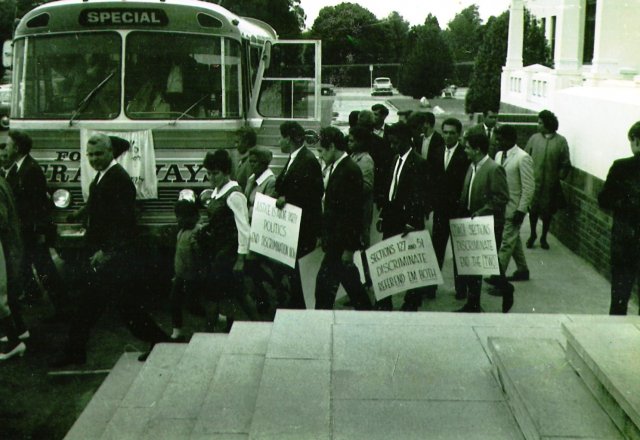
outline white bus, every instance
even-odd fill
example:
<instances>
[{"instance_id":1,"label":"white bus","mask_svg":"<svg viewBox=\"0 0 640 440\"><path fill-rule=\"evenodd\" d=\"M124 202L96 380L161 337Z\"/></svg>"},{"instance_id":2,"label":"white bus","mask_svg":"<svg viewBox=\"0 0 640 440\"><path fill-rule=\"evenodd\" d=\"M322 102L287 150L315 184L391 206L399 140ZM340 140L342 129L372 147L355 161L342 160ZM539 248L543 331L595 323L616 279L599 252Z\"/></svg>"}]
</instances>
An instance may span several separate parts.
<instances>
[{"instance_id":1,"label":"white bus","mask_svg":"<svg viewBox=\"0 0 640 440\"><path fill-rule=\"evenodd\" d=\"M96 131L116 134L132 141L132 150L122 158L138 189L140 224L163 244L172 232L173 205L182 189L191 189L197 194L208 186L201 164L206 151L217 148L233 148L234 132L244 125L258 129L258 144L275 147L279 137L278 126L285 120L297 120L306 128L316 129L330 122L332 97L321 97L320 87L321 42L312 40L281 41L272 27L259 20L237 16L216 4L192 0L64 0L45 4L33 9L20 20L13 38L13 86L11 128L27 131L35 141L32 153L44 168L57 206L56 215L61 246L72 245L78 235L78 226L65 223L66 214L80 205L88 189L90 169L81 151L87 136ZM282 166L282 158L276 157L275 167Z\"/></svg>"}]
</instances>

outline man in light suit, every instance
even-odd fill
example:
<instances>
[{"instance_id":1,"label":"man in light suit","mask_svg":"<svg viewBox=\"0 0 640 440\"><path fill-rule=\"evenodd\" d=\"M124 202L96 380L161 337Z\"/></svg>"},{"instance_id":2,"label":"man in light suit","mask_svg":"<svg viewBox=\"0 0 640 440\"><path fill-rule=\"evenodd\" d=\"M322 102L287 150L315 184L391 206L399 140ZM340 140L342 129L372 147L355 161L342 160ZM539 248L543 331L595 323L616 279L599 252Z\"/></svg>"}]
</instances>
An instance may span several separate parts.
<instances>
[{"instance_id":1,"label":"man in light suit","mask_svg":"<svg viewBox=\"0 0 640 440\"><path fill-rule=\"evenodd\" d=\"M495 129L494 140L499 151L496 156L496 161L505 169L509 191L509 199L506 209L506 220L499 255L500 264L505 273L512 256L516 264L517 269L508 280L515 281L529 280L529 272L520 235L520 229L531 202L535 188L532 159L526 152L516 145L517 137L517 130L511 125L501 125ZM489 284L495 284L496 278L489 278Z\"/></svg>"},{"instance_id":2,"label":"man in light suit","mask_svg":"<svg viewBox=\"0 0 640 440\"><path fill-rule=\"evenodd\" d=\"M424 229L426 189L426 163L412 148L411 130L406 123L396 123L388 128L387 132L392 145L400 154L395 158L391 171L391 178L386 187L386 198L380 214L381 231L385 239L395 235ZM402 311L417 311L421 304L422 289L416 289L408 292L405 296ZM388 296L377 303L378 308L384 310L392 310L392 299Z\"/></svg>"},{"instance_id":3,"label":"man in light suit","mask_svg":"<svg viewBox=\"0 0 640 440\"><path fill-rule=\"evenodd\" d=\"M494 227L497 249L500 249L503 228L505 223L505 210L509 197L505 170L488 156L489 140L480 128L474 127L466 132L464 137L465 151L471 163L466 176L462 193L459 203L459 212L461 217L471 217L492 215L494 219ZM480 299L482 280L482 276L459 276L463 283L467 286L468 294L467 303L457 312L467 312L476 313L481 312ZM507 313L513 305L513 286L507 282L502 271L498 285L503 297L502 312Z\"/></svg>"},{"instance_id":4,"label":"man in light suit","mask_svg":"<svg viewBox=\"0 0 640 440\"><path fill-rule=\"evenodd\" d=\"M315 249L317 241L320 235L322 208L321 204L324 190L323 179L320 164L314 154L304 145L305 139L305 131L301 125L294 121L287 121L280 125L281 138L280 146L283 153L289 153L289 157L285 166L276 179L277 207L281 209L288 203L302 208L302 214L296 259L300 259ZM296 262L295 270L290 273L291 289L289 308L304 309L305 305L298 265Z\"/></svg>"},{"instance_id":5,"label":"man in light suit","mask_svg":"<svg viewBox=\"0 0 640 440\"><path fill-rule=\"evenodd\" d=\"M339 129L332 127L326 127L321 130L319 152L327 168L327 185L324 200L324 208L322 218L322 246L325 253L316 281L316 309L332 309L339 284L342 283L352 303L357 310L367 310L372 307L364 287L360 282L358 270L353 262L354 252L362 247L360 240L362 231L363 203L363 177L359 167L346 153L347 143Z\"/></svg>"},{"instance_id":6,"label":"man in light suit","mask_svg":"<svg viewBox=\"0 0 640 440\"><path fill-rule=\"evenodd\" d=\"M431 205L426 208L433 210L433 223L432 238L434 249L440 268L442 268L447 245L450 235L449 220L455 217L458 211L458 206L466 173L470 163L468 158L459 142L462 131L462 124L458 119L450 118L442 122L442 130L445 146L432 149L433 155L427 158L427 169L430 176L429 198ZM458 280L454 264L456 299L464 299L468 296L466 286ZM426 297L435 298L436 286L429 286L426 290Z\"/></svg>"}]
</instances>

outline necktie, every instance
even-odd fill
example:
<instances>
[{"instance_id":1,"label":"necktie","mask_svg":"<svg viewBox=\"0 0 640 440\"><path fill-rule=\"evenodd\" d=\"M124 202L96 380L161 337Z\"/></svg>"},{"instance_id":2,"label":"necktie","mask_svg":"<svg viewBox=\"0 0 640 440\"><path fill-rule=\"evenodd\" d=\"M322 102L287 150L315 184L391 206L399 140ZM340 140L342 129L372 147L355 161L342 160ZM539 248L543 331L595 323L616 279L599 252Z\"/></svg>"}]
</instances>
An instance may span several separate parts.
<instances>
[{"instance_id":1,"label":"necktie","mask_svg":"<svg viewBox=\"0 0 640 440\"><path fill-rule=\"evenodd\" d=\"M95 177L94 180L94 185L97 185L99 182L101 174L101 172L98 172Z\"/></svg>"},{"instance_id":2,"label":"necktie","mask_svg":"<svg viewBox=\"0 0 640 440\"><path fill-rule=\"evenodd\" d=\"M289 156L286 163L285 164L282 172L284 176L285 175L286 175L289 166L291 161L291 156Z\"/></svg>"},{"instance_id":3,"label":"necktie","mask_svg":"<svg viewBox=\"0 0 640 440\"><path fill-rule=\"evenodd\" d=\"M397 191L398 183L400 175L400 169L402 165L402 157L399 157L395 167L394 172L392 183L389 194L389 201L393 201L397 195Z\"/></svg>"},{"instance_id":4,"label":"necktie","mask_svg":"<svg viewBox=\"0 0 640 440\"><path fill-rule=\"evenodd\" d=\"M323 178L325 190L326 190L327 186L328 186L329 180L331 176L334 165L334 163L333 163L330 165L325 167L324 171L323 172Z\"/></svg>"},{"instance_id":5,"label":"necktie","mask_svg":"<svg viewBox=\"0 0 640 440\"><path fill-rule=\"evenodd\" d=\"M447 169L451 156L453 148L447 148L449 147L445 148L445 170Z\"/></svg>"},{"instance_id":6,"label":"necktie","mask_svg":"<svg viewBox=\"0 0 640 440\"><path fill-rule=\"evenodd\" d=\"M5 177L6 177L6 170L4 168L0 168L0 176Z\"/></svg>"},{"instance_id":7,"label":"necktie","mask_svg":"<svg viewBox=\"0 0 640 440\"><path fill-rule=\"evenodd\" d=\"M489 140L491 140L492 130L492 128L488 128L487 131L487 136Z\"/></svg>"},{"instance_id":8,"label":"necktie","mask_svg":"<svg viewBox=\"0 0 640 440\"><path fill-rule=\"evenodd\" d=\"M473 182L476 174L476 165L472 165L472 173L469 185L468 194L468 200L467 207L470 212L471 209L471 195Z\"/></svg>"},{"instance_id":9,"label":"necktie","mask_svg":"<svg viewBox=\"0 0 640 440\"><path fill-rule=\"evenodd\" d=\"M501 158L501 165L504 165L505 162L507 157L507 153L508 152L504 151Z\"/></svg>"}]
</instances>

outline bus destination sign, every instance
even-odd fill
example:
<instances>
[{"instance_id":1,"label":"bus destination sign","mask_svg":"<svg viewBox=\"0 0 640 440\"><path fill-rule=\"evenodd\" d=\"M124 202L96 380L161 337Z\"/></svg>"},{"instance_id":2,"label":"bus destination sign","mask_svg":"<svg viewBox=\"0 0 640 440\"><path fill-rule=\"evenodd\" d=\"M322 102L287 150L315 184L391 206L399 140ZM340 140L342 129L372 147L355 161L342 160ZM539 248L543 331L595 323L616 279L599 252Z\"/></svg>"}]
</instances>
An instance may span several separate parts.
<instances>
[{"instance_id":1,"label":"bus destination sign","mask_svg":"<svg viewBox=\"0 0 640 440\"><path fill-rule=\"evenodd\" d=\"M86 9L80 12L79 23L83 26L91 27L98 26L120 26L124 25L157 26L164 26L168 25L169 20L164 10L158 9L135 9L116 8L112 9Z\"/></svg>"}]
</instances>

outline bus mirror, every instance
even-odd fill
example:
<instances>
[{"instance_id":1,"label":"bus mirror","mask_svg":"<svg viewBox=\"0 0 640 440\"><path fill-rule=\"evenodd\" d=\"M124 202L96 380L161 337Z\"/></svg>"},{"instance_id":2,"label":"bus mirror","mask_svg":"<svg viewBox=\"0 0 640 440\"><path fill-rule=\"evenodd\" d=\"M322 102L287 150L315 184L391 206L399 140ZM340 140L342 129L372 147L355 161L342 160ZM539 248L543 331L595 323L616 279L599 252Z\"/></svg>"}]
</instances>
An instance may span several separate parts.
<instances>
[{"instance_id":1,"label":"bus mirror","mask_svg":"<svg viewBox=\"0 0 640 440\"><path fill-rule=\"evenodd\" d=\"M271 56L271 43L269 42L265 42L263 49L262 59L264 63L265 69L266 70L268 70L270 64Z\"/></svg>"},{"instance_id":2,"label":"bus mirror","mask_svg":"<svg viewBox=\"0 0 640 440\"><path fill-rule=\"evenodd\" d=\"M13 44L12 40L5 40L3 44L2 57L2 64L4 68L8 69L12 68L13 45Z\"/></svg>"}]
</instances>

